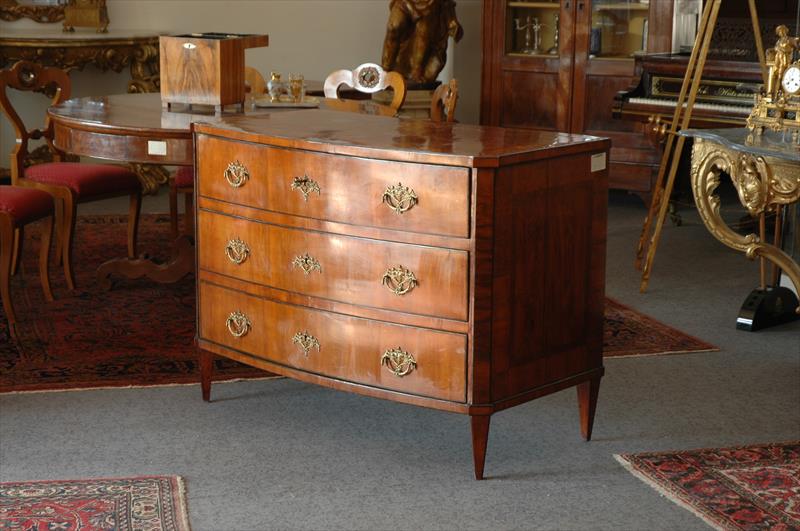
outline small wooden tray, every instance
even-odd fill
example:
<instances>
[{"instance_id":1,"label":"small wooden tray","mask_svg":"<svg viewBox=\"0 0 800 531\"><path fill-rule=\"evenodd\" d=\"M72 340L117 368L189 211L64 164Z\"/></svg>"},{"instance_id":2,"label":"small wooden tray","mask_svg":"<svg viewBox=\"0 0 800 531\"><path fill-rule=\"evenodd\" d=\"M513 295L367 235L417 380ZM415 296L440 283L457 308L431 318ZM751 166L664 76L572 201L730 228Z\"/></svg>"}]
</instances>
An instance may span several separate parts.
<instances>
[{"instance_id":1,"label":"small wooden tray","mask_svg":"<svg viewBox=\"0 0 800 531\"><path fill-rule=\"evenodd\" d=\"M302 102L289 101L281 97L280 101L272 101L269 96L261 96L253 99L255 107L263 107L267 108L271 107L288 108L312 108L319 107L320 103L320 99L312 96L306 96Z\"/></svg>"}]
</instances>

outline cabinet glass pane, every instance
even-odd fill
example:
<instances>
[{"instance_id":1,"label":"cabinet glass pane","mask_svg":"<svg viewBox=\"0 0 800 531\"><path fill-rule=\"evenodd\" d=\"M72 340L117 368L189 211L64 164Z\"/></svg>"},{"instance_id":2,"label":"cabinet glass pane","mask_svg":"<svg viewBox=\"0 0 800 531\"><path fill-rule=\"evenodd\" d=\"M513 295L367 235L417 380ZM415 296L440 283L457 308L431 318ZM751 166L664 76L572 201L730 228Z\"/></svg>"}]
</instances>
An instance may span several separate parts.
<instances>
[{"instance_id":1,"label":"cabinet glass pane","mask_svg":"<svg viewBox=\"0 0 800 531\"><path fill-rule=\"evenodd\" d=\"M507 0L506 9L506 54L520 56L544 56L551 57L558 55L559 16L560 0L524 1Z\"/></svg>"},{"instance_id":2,"label":"cabinet glass pane","mask_svg":"<svg viewBox=\"0 0 800 531\"><path fill-rule=\"evenodd\" d=\"M646 47L650 2L639 0L592 0L592 23L590 35L589 50L590 58L631 59L635 52L646 51Z\"/></svg>"}]
</instances>

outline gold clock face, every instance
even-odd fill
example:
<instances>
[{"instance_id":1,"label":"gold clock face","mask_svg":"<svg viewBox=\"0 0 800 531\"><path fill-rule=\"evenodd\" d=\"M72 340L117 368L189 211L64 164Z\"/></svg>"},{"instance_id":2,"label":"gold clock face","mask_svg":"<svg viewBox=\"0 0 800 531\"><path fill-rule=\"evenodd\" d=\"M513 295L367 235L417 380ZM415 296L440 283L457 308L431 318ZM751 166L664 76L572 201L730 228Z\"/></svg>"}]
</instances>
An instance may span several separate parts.
<instances>
[{"instance_id":1,"label":"gold clock face","mask_svg":"<svg viewBox=\"0 0 800 531\"><path fill-rule=\"evenodd\" d=\"M800 93L800 67L796 66L789 66L784 73L782 81L782 86L785 92L788 94L794 95Z\"/></svg>"}]
</instances>

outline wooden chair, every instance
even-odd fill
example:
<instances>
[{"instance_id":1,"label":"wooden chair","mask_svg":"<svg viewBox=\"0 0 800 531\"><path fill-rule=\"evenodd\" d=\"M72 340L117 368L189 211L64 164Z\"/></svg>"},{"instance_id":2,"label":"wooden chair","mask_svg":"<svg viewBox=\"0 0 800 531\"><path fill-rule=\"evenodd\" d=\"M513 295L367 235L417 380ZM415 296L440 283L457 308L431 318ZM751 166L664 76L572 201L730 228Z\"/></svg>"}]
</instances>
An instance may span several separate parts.
<instances>
[{"instance_id":1,"label":"wooden chair","mask_svg":"<svg viewBox=\"0 0 800 531\"><path fill-rule=\"evenodd\" d=\"M53 301L48 272L49 252L53 229L54 203L53 196L44 191L20 186L0 186L0 294L12 337L16 335L15 326L16 318L10 293L10 280L15 264L20 258L24 236L24 226L39 219L47 218L42 237L39 264L39 273L46 301Z\"/></svg>"},{"instance_id":2,"label":"wooden chair","mask_svg":"<svg viewBox=\"0 0 800 531\"><path fill-rule=\"evenodd\" d=\"M338 91L342 84L364 93L375 93L388 88L393 88L393 98L389 106L396 111L400 109L406 97L406 86L403 78L398 72L386 72L379 65L371 63L365 63L352 70L338 70L330 74L325 80L323 90L326 98L339 98Z\"/></svg>"},{"instance_id":3,"label":"wooden chair","mask_svg":"<svg viewBox=\"0 0 800 531\"><path fill-rule=\"evenodd\" d=\"M458 98L458 85L456 79L451 79L449 83L440 85L433 93L430 110L431 119L436 122L453 122L455 118L455 110Z\"/></svg>"},{"instance_id":4,"label":"wooden chair","mask_svg":"<svg viewBox=\"0 0 800 531\"><path fill-rule=\"evenodd\" d=\"M179 237L179 223L177 206L178 202L178 194L184 194L185 201L186 225L183 234L192 235L193 231L193 203L194 173L192 167L180 167L169 177L169 207L171 231L173 239ZM245 66L245 81L246 91L254 96L266 94L267 86L265 79L259 71L252 67Z\"/></svg>"},{"instance_id":5,"label":"wooden chair","mask_svg":"<svg viewBox=\"0 0 800 531\"><path fill-rule=\"evenodd\" d=\"M125 167L108 164L87 164L76 162L59 162L61 154L56 151L52 144L53 130L50 120L46 119L43 129L28 130L9 100L8 89L42 93L51 98L51 105L56 105L68 99L70 92L69 76L63 70L23 60L0 72L0 106L15 129L17 144L11 155L11 172L12 184L43 190L55 197L56 243L57 261L63 262L68 288L72 291L75 287L72 263L72 247L78 204L118 196L130 196L128 228L128 257L136 257L137 233L141 201L141 185L136 175ZM25 166L26 159L29 151L29 140L45 139L57 162Z\"/></svg>"}]
</instances>

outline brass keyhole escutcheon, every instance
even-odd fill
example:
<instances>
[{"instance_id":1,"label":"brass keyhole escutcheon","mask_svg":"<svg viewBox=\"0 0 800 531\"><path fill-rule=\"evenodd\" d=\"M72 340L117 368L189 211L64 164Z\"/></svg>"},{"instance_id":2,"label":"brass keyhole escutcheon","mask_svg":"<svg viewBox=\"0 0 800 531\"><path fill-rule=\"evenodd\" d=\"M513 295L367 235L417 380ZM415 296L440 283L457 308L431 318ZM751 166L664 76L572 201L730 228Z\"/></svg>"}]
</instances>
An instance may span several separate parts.
<instances>
[{"instance_id":1,"label":"brass keyhole escutcheon","mask_svg":"<svg viewBox=\"0 0 800 531\"><path fill-rule=\"evenodd\" d=\"M402 350L399 346L398 348L386 350L381 358L380 363L385 366L397 377L403 377L411 373L418 366L412 354L409 353Z\"/></svg>"},{"instance_id":2,"label":"brass keyhole escutcheon","mask_svg":"<svg viewBox=\"0 0 800 531\"><path fill-rule=\"evenodd\" d=\"M321 191L317 182L305 175L303 177L295 176L290 188L293 190L297 190L301 192L305 201L307 201L309 194L314 193L320 195Z\"/></svg>"},{"instance_id":3,"label":"brass keyhole escutcheon","mask_svg":"<svg viewBox=\"0 0 800 531\"><path fill-rule=\"evenodd\" d=\"M413 290L419 284L413 272L400 265L389 269L385 272L382 278L382 284L386 286L391 291L396 295L401 296Z\"/></svg>"},{"instance_id":4,"label":"brass keyhole escutcheon","mask_svg":"<svg viewBox=\"0 0 800 531\"><path fill-rule=\"evenodd\" d=\"M226 326L231 335L235 337L242 337L246 335L252 327L251 321L249 319L245 314L240 311L233 311L226 320Z\"/></svg>"},{"instance_id":5,"label":"brass keyhole escutcheon","mask_svg":"<svg viewBox=\"0 0 800 531\"><path fill-rule=\"evenodd\" d=\"M250 253L250 248L245 242L237 238L228 241L225 249L225 253L228 259L233 263L239 265L246 261Z\"/></svg>"},{"instance_id":6,"label":"brass keyhole escutcheon","mask_svg":"<svg viewBox=\"0 0 800 531\"><path fill-rule=\"evenodd\" d=\"M292 338L292 342L298 345L302 349L305 356L307 357L310 351L315 347L318 352L320 349L320 344L318 340L312 335L305 331L302 332L297 332Z\"/></svg>"},{"instance_id":7,"label":"brass keyhole escutcheon","mask_svg":"<svg viewBox=\"0 0 800 531\"><path fill-rule=\"evenodd\" d=\"M321 273L321 263L307 253L303 255L295 257L292 262L292 266L300 268L306 276L314 270L316 270Z\"/></svg>"},{"instance_id":8,"label":"brass keyhole escutcheon","mask_svg":"<svg viewBox=\"0 0 800 531\"><path fill-rule=\"evenodd\" d=\"M230 163L229 163L224 173L224 176L229 185L234 188L238 188L244 185L251 175L247 169L240 161L236 160Z\"/></svg>"},{"instance_id":9,"label":"brass keyhole escutcheon","mask_svg":"<svg viewBox=\"0 0 800 531\"><path fill-rule=\"evenodd\" d=\"M418 202L418 198L414 190L400 183L396 185L392 185L387 188L382 197L382 201L398 214L403 214L415 206Z\"/></svg>"}]
</instances>

